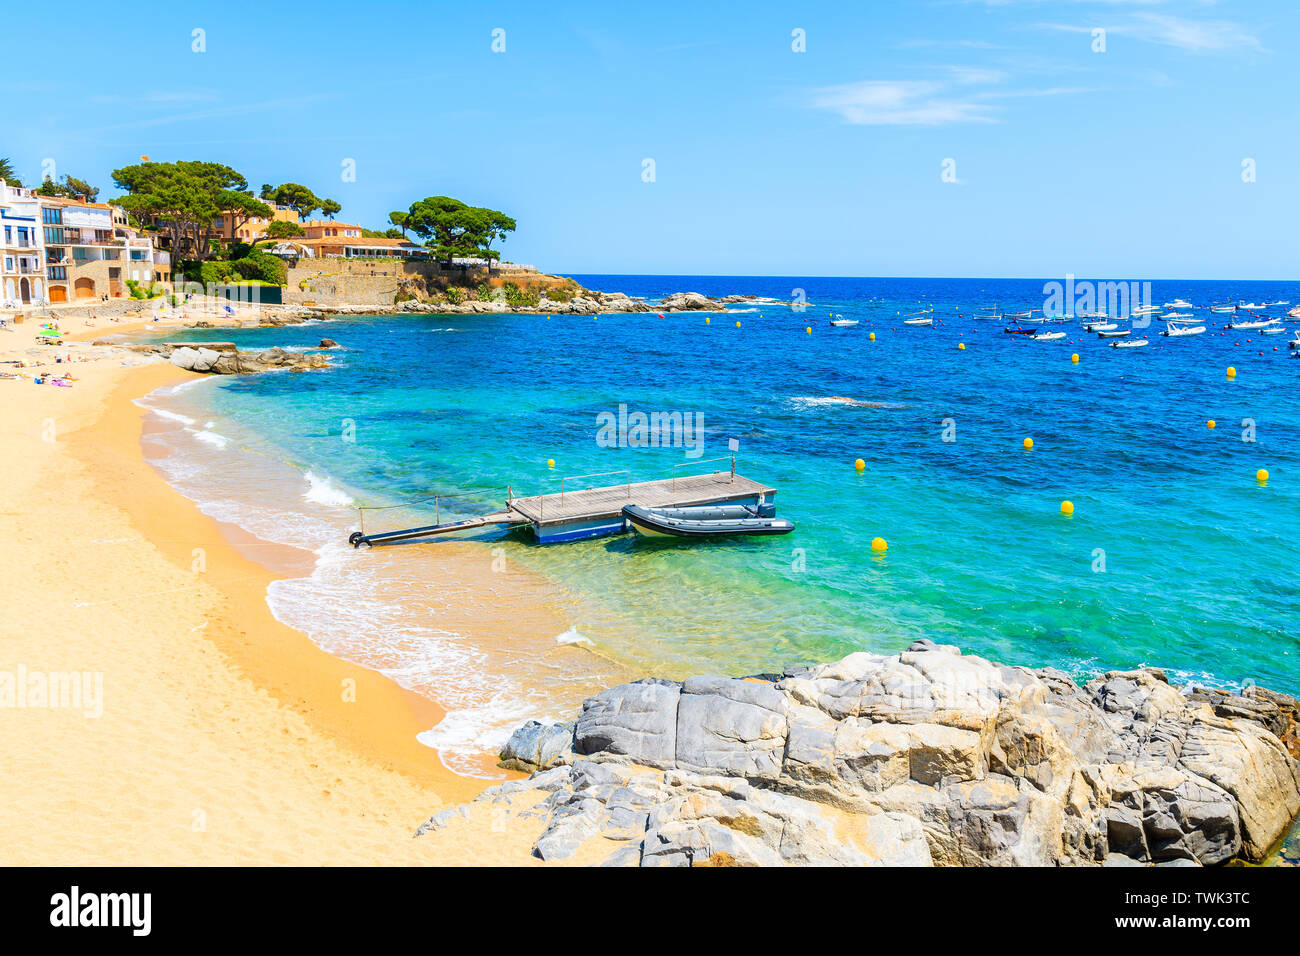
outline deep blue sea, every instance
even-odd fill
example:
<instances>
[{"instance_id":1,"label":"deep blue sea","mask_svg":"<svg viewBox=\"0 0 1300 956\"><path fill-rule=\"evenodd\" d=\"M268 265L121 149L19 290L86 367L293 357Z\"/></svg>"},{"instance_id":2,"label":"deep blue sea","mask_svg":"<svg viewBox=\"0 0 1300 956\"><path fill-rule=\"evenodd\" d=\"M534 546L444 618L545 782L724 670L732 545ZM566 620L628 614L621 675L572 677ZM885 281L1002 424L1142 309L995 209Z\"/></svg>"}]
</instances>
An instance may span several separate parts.
<instances>
[{"instance_id":1,"label":"deep blue sea","mask_svg":"<svg viewBox=\"0 0 1300 956\"><path fill-rule=\"evenodd\" d=\"M1146 348L1113 349L1071 319L1044 328L1068 332L1059 342L1005 334L1002 323L972 318L979 308L1044 309L1044 280L575 276L584 286L654 299L675 291L764 296L727 314L363 316L325 324L219 332L242 347L315 346L323 334L340 342L329 371L206 380L150 399L176 426L165 471L210 512L268 538L313 549L320 559L314 576L272 588L272 608L333 651L368 661L374 648L387 672L448 704L452 712L428 739L451 753L492 747L519 719L567 714L588 687L544 647L578 648L619 671L645 675L742 674L859 651L895 652L922 636L1012 664L1056 666L1084 679L1107 670L1159 664L1177 681L1300 691L1300 533L1300 365L1284 336L1231 331L1204 307L1223 300L1300 304L1300 283L1153 281L1155 304L1186 298L1207 334L1165 339L1154 321ZM524 531L491 534L454 552L520 567L552 589L484 598L431 557L444 543L354 552L343 539L357 524L356 504L399 506L367 517L370 530L432 519L419 499L436 492L463 496L442 503L442 519L500 509L507 496L559 490L562 478L625 470L637 481L723 466L695 463L727 454L735 439L737 472L776 487L778 512L798 525L790 537L653 547L630 535L542 548ZM689 414L703 427L692 447L608 447L597 440L601 414L634 411ZM457 602L517 601L520 616L539 600L566 625L555 633L521 635L515 657L508 625L477 635ZM903 326L902 314L933 308L933 327ZM832 314L860 321L848 329L828 326Z\"/></svg>"}]
</instances>

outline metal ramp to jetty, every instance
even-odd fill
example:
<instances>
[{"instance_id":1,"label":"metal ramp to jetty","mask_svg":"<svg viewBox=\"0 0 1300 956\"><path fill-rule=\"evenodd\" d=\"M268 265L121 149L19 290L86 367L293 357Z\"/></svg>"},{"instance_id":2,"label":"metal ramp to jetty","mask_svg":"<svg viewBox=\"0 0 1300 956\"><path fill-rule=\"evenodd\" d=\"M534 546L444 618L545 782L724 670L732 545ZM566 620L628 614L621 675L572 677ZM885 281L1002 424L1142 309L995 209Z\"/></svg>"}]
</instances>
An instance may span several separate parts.
<instances>
[{"instance_id":1,"label":"metal ramp to jetty","mask_svg":"<svg viewBox=\"0 0 1300 956\"><path fill-rule=\"evenodd\" d=\"M436 495L424 500L434 502L435 521L431 525L367 534L364 530L364 512L362 508L363 529L352 534L348 540L354 547L405 542L497 526L530 525L539 543L551 543L578 540L625 531L622 508L628 504L654 508L703 506L727 503L755 503L773 498L777 490L736 473L733 457L683 463L674 467L672 477L634 483L629 472L621 471L562 478L560 491L517 498L507 485L505 511L443 523L439 520L442 500L466 495ZM677 475L678 468L730 460L730 470L696 475ZM609 479L618 474L625 480L617 484L591 485L593 479Z\"/></svg>"}]
</instances>

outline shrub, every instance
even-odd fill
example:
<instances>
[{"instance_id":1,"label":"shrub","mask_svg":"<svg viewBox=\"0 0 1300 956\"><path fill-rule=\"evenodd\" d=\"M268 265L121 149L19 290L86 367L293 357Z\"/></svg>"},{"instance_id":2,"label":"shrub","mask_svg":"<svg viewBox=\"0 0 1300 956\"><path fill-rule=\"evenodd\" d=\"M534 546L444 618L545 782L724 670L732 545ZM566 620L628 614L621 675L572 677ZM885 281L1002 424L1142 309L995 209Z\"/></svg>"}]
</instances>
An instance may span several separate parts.
<instances>
[{"instance_id":1,"label":"shrub","mask_svg":"<svg viewBox=\"0 0 1300 956\"><path fill-rule=\"evenodd\" d=\"M463 288L456 286L449 286L445 291L445 297L449 303L456 305L462 304L465 300L467 296Z\"/></svg>"},{"instance_id":2,"label":"shrub","mask_svg":"<svg viewBox=\"0 0 1300 956\"><path fill-rule=\"evenodd\" d=\"M503 288L506 301L511 306L537 306L540 301L540 292L536 289L523 290L516 284L512 282L505 282Z\"/></svg>"}]
</instances>

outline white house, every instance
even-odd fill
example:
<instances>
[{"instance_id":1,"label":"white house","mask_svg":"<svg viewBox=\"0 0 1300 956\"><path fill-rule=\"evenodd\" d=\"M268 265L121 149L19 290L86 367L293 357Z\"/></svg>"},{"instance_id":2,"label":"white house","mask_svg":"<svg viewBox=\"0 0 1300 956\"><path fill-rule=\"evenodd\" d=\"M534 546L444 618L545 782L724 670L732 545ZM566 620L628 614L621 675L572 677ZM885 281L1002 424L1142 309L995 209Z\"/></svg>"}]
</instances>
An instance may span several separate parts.
<instances>
[{"instance_id":1,"label":"white house","mask_svg":"<svg viewBox=\"0 0 1300 956\"><path fill-rule=\"evenodd\" d=\"M24 305L44 305L48 302L45 276L44 247L40 203L31 190L22 189L0 179L0 307L18 308Z\"/></svg>"}]
</instances>

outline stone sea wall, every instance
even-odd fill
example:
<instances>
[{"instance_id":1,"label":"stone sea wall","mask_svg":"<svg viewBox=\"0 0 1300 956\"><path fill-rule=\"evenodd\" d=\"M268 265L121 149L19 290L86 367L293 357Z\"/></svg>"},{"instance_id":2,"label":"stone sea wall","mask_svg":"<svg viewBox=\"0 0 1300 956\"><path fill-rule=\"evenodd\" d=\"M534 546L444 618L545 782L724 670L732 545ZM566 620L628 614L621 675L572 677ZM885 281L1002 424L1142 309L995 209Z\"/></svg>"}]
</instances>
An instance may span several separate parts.
<instances>
[{"instance_id":1,"label":"stone sea wall","mask_svg":"<svg viewBox=\"0 0 1300 956\"><path fill-rule=\"evenodd\" d=\"M1262 858L1300 812L1300 746L1295 698L1267 691L1181 693L1155 668L1104 674L1081 687L1060 671L1005 666L922 640L896 656L857 653L837 662L755 679L644 680L612 688L587 700L573 723L520 727L502 754L504 765L535 773L490 789L474 803L439 813L420 829L423 834L454 826L483 806L513 822L538 828L533 853L545 861L595 857L606 865L1209 865Z\"/></svg>"}]
</instances>

